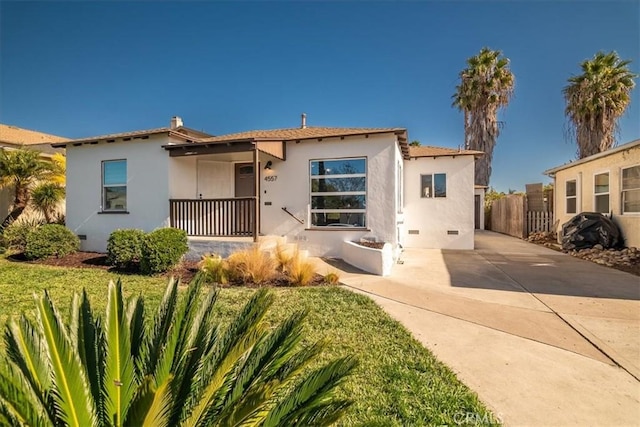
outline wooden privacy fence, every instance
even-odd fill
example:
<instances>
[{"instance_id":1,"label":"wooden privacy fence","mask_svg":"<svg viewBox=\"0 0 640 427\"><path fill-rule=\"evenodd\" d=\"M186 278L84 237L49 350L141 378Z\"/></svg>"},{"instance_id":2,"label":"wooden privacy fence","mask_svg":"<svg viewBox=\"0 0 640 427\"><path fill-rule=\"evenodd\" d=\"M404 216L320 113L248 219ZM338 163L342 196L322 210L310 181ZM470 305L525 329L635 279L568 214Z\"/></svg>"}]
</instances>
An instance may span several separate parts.
<instances>
[{"instance_id":1,"label":"wooden privacy fence","mask_svg":"<svg viewBox=\"0 0 640 427\"><path fill-rule=\"evenodd\" d=\"M524 239L531 233L545 231L553 231L553 213L545 211L529 211L527 208L527 199L526 195L510 195L494 201L491 206L491 219L490 230Z\"/></svg>"},{"instance_id":2,"label":"wooden privacy fence","mask_svg":"<svg viewBox=\"0 0 640 427\"><path fill-rule=\"evenodd\" d=\"M491 230L494 231L520 238L526 238L527 234L526 225L524 220L526 209L526 201L524 195L510 195L494 201L491 206Z\"/></svg>"}]
</instances>

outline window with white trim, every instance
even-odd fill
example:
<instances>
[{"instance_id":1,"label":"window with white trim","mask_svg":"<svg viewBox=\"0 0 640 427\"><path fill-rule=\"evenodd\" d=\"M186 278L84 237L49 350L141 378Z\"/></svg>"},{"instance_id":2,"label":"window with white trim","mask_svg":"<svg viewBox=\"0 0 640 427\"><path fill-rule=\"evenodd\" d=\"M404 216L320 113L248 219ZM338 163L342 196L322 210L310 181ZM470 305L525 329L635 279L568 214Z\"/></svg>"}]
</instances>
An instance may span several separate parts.
<instances>
[{"instance_id":1,"label":"window with white trim","mask_svg":"<svg viewBox=\"0 0 640 427\"><path fill-rule=\"evenodd\" d=\"M333 159L311 160L310 167L311 225L315 227L366 227L366 191L367 187L366 158L348 158L344 159Z\"/></svg>"},{"instance_id":2,"label":"window with white trim","mask_svg":"<svg viewBox=\"0 0 640 427\"><path fill-rule=\"evenodd\" d=\"M127 160L111 160L102 162L102 211L126 211L127 207Z\"/></svg>"},{"instance_id":3,"label":"window with white trim","mask_svg":"<svg viewBox=\"0 0 640 427\"><path fill-rule=\"evenodd\" d=\"M621 197L622 203L622 213L640 213L640 165L622 169L622 186L621 184L622 193Z\"/></svg>"},{"instance_id":4,"label":"window with white trim","mask_svg":"<svg viewBox=\"0 0 640 427\"><path fill-rule=\"evenodd\" d=\"M442 173L435 174L421 174L421 198L442 198L446 197L446 174Z\"/></svg>"},{"instance_id":5,"label":"window with white trim","mask_svg":"<svg viewBox=\"0 0 640 427\"><path fill-rule=\"evenodd\" d=\"M565 185L566 207L566 214L573 214L577 213L577 182L574 178L574 180L570 180L566 181Z\"/></svg>"},{"instance_id":6,"label":"window with white trim","mask_svg":"<svg viewBox=\"0 0 640 427\"><path fill-rule=\"evenodd\" d=\"M594 175L594 208L595 212L604 213L609 213L610 209L609 204L609 172Z\"/></svg>"}]
</instances>

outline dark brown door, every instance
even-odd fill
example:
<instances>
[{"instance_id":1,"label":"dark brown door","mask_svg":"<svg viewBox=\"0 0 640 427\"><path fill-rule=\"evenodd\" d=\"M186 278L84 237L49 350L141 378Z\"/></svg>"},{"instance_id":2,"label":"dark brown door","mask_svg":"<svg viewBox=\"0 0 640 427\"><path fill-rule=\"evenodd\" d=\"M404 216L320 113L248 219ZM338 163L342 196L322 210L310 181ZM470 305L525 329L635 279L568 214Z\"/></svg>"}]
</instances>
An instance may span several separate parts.
<instances>
[{"instance_id":1,"label":"dark brown door","mask_svg":"<svg viewBox=\"0 0 640 427\"><path fill-rule=\"evenodd\" d=\"M254 165L251 163L239 163L235 165L235 197L252 197L256 195L255 190L255 182Z\"/></svg>"},{"instance_id":2,"label":"dark brown door","mask_svg":"<svg viewBox=\"0 0 640 427\"><path fill-rule=\"evenodd\" d=\"M254 167L253 163L240 163L235 165L235 197L239 198L256 196ZM255 218L254 212L255 208L255 203L249 199L242 201L237 201L235 213L235 234L244 235L251 235L253 230Z\"/></svg>"},{"instance_id":3,"label":"dark brown door","mask_svg":"<svg viewBox=\"0 0 640 427\"><path fill-rule=\"evenodd\" d=\"M480 219L481 217L480 212L481 207L482 209L481 200L481 196L479 195L475 195L475 229L479 229L481 228L480 223Z\"/></svg>"}]
</instances>

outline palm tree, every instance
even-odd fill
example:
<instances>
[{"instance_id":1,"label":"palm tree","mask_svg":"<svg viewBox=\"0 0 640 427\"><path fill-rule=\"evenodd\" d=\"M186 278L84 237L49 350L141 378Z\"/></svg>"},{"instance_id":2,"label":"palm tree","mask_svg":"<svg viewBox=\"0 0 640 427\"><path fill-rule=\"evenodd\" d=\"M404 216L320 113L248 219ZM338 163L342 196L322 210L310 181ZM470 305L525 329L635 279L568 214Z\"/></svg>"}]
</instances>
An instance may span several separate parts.
<instances>
[{"instance_id":1,"label":"palm tree","mask_svg":"<svg viewBox=\"0 0 640 427\"><path fill-rule=\"evenodd\" d=\"M34 208L44 216L47 223L53 222L56 211L60 203L65 198L65 187L54 182L44 182L38 185L31 191L31 202Z\"/></svg>"},{"instance_id":2,"label":"palm tree","mask_svg":"<svg viewBox=\"0 0 640 427\"><path fill-rule=\"evenodd\" d=\"M45 180L55 174L53 163L43 159L38 151L20 148L15 150L9 149L0 150L0 188L8 187L13 189L13 202L12 209L0 226L0 230L4 228L19 217L28 205L31 197L31 191L36 183L39 181Z\"/></svg>"},{"instance_id":3,"label":"palm tree","mask_svg":"<svg viewBox=\"0 0 640 427\"><path fill-rule=\"evenodd\" d=\"M475 183L481 185L488 185L491 173L491 166L493 151L500 132L500 127L497 118L498 110L507 106L513 93L515 78L509 68L509 60L501 55L501 51L495 51L485 47L477 55L467 59L467 68L459 73L460 83L456 87L456 92L453 96L453 106L464 112L465 149L483 151L485 155L476 160L475 177Z\"/></svg>"},{"instance_id":4,"label":"palm tree","mask_svg":"<svg viewBox=\"0 0 640 427\"><path fill-rule=\"evenodd\" d=\"M234 425L268 426L289 425L325 425L335 422L350 405L351 401L334 397L335 389L357 365L351 357L338 359L315 368L310 367L322 350L323 341L300 349L304 313L294 314L271 329L263 319L275 297L264 290L257 291L227 327L223 327L215 319L214 305L219 293L212 289L201 299L203 276L197 276L182 297L178 299L178 281L170 280L163 299L152 321L145 324L143 296L124 301L120 282L109 285L106 316L102 318L94 316L86 292L74 296L69 320L65 324L47 292L36 298L37 318L35 324L24 315L9 322L5 334L7 360L0 364L0 424L44 426L189 426Z\"/></svg>"},{"instance_id":5,"label":"palm tree","mask_svg":"<svg viewBox=\"0 0 640 427\"><path fill-rule=\"evenodd\" d=\"M628 65L631 61L621 60L616 52L603 53L599 51L592 59L581 62L582 74L568 79L569 84L563 88L563 92L566 103L565 114L568 120L569 130L570 135L575 136L578 149L577 154L580 159L609 149L615 144L615 136L620 118L629 104L631 99L630 94L635 85L634 80L637 76L629 70Z\"/></svg>"}]
</instances>

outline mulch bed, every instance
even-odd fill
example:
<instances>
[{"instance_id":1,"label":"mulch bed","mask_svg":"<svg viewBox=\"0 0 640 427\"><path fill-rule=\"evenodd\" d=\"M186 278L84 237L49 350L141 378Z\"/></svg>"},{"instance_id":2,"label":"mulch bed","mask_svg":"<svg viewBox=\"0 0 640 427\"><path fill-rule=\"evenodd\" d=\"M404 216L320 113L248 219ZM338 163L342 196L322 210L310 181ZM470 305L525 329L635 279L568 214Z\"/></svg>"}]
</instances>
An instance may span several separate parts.
<instances>
[{"instance_id":1,"label":"mulch bed","mask_svg":"<svg viewBox=\"0 0 640 427\"><path fill-rule=\"evenodd\" d=\"M118 269L106 263L106 255L102 253L88 252L77 252L58 259L54 257L37 260L27 260L23 253L11 255L7 258L11 261L30 264L43 265L72 268L96 268L120 274L139 274L135 271L131 271ZM180 277L182 284L187 284L194 278L198 271L198 261L182 261L179 265L168 271L157 276L160 277ZM286 275L279 273L268 282L260 286L254 284L243 282L231 282L221 287L241 286L250 288L265 287L292 287ZM323 276L317 274L309 286L324 286L324 281Z\"/></svg>"},{"instance_id":2,"label":"mulch bed","mask_svg":"<svg viewBox=\"0 0 640 427\"><path fill-rule=\"evenodd\" d=\"M353 242L355 243L362 246L375 249L383 249L383 248L385 244L384 242L378 242L368 241L362 240L364 241L357 241Z\"/></svg>"}]
</instances>

